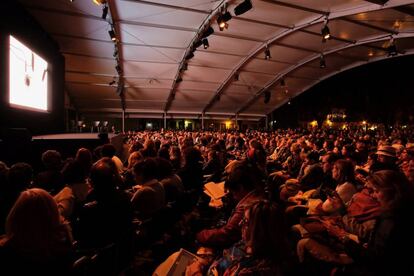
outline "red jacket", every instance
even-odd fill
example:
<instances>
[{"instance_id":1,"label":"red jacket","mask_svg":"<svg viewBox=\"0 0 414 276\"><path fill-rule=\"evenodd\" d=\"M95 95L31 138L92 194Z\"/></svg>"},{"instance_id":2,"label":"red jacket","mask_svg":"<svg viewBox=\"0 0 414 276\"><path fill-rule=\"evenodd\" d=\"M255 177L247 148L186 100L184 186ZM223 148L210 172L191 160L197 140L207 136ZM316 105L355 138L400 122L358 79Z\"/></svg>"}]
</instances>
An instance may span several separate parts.
<instances>
[{"instance_id":1,"label":"red jacket","mask_svg":"<svg viewBox=\"0 0 414 276\"><path fill-rule=\"evenodd\" d=\"M256 201L260 200L261 196L254 190L241 199L233 211L231 215L226 224L220 228L203 230L197 234L197 241L205 246L218 247L228 247L241 240L241 230L240 221L243 219L245 210Z\"/></svg>"}]
</instances>

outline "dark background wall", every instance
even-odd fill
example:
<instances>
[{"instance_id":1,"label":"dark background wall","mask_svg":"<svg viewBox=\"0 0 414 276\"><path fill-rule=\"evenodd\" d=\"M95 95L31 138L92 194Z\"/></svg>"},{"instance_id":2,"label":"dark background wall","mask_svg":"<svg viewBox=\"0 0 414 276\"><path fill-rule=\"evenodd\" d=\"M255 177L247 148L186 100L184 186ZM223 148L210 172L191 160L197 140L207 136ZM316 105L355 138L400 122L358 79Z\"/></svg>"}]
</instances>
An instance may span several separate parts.
<instances>
[{"instance_id":1,"label":"dark background wall","mask_svg":"<svg viewBox=\"0 0 414 276\"><path fill-rule=\"evenodd\" d=\"M60 54L58 46L29 13L15 1L11 0L2 0L2 14L0 20L0 122L1 136L7 135L8 129L13 128L26 128L33 135L37 134L56 133L64 131L64 57ZM48 62L48 90L50 100L48 104L50 112L37 112L13 108L8 103L9 93L8 89L9 81L9 36L10 34L30 48Z\"/></svg>"},{"instance_id":2,"label":"dark background wall","mask_svg":"<svg viewBox=\"0 0 414 276\"><path fill-rule=\"evenodd\" d=\"M366 120L370 122L390 124L414 124L414 80L411 68L414 63L414 55L408 55L372 63L349 70L321 82L302 94L292 99L290 105L286 104L273 112L273 117L277 122L275 127L296 127L300 121L325 120L327 114L331 112L333 108L342 108L346 110L348 120L353 121Z\"/></svg>"}]
</instances>

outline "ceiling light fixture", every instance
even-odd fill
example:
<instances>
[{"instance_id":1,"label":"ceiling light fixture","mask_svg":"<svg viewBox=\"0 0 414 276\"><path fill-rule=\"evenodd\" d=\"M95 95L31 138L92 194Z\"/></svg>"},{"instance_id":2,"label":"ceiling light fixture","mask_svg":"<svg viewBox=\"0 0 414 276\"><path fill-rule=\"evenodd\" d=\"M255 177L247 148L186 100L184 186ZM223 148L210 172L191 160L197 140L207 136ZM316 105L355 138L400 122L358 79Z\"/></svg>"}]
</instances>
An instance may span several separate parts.
<instances>
[{"instance_id":1,"label":"ceiling light fixture","mask_svg":"<svg viewBox=\"0 0 414 276\"><path fill-rule=\"evenodd\" d=\"M202 41L202 42L204 49L208 49L209 47L209 43L207 38L204 38Z\"/></svg>"},{"instance_id":2,"label":"ceiling light fixture","mask_svg":"<svg viewBox=\"0 0 414 276\"><path fill-rule=\"evenodd\" d=\"M197 40L194 44L194 48L197 48L201 46L202 45L203 45L202 41L203 39L199 40Z\"/></svg>"},{"instance_id":3,"label":"ceiling light fixture","mask_svg":"<svg viewBox=\"0 0 414 276\"><path fill-rule=\"evenodd\" d=\"M207 38L209 36L214 33L214 30L210 25L204 32L201 37L203 38Z\"/></svg>"},{"instance_id":4,"label":"ceiling light fixture","mask_svg":"<svg viewBox=\"0 0 414 276\"><path fill-rule=\"evenodd\" d=\"M193 50L189 52L185 58L187 60L188 60L194 57L194 55Z\"/></svg>"},{"instance_id":5,"label":"ceiling light fixture","mask_svg":"<svg viewBox=\"0 0 414 276\"><path fill-rule=\"evenodd\" d=\"M108 16L108 11L109 9L107 4L105 4L102 10L102 19L106 20L107 14Z\"/></svg>"},{"instance_id":6,"label":"ceiling light fixture","mask_svg":"<svg viewBox=\"0 0 414 276\"><path fill-rule=\"evenodd\" d=\"M326 68L326 64L325 59L323 54L321 54L320 57L320 68Z\"/></svg>"},{"instance_id":7,"label":"ceiling light fixture","mask_svg":"<svg viewBox=\"0 0 414 276\"><path fill-rule=\"evenodd\" d=\"M107 1L105 0L93 0L93 2L97 5L102 5L107 3Z\"/></svg>"},{"instance_id":8,"label":"ceiling light fixture","mask_svg":"<svg viewBox=\"0 0 414 276\"><path fill-rule=\"evenodd\" d=\"M271 55L270 50L266 44L265 55L265 59L267 60L271 59Z\"/></svg>"},{"instance_id":9,"label":"ceiling light fixture","mask_svg":"<svg viewBox=\"0 0 414 276\"><path fill-rule=\"evenodd\" d=\"M112 29L108 31L109 37L110 35L111 40L115 42L117 40L114 29L112 27Z\"/></svg>"},{"instance_id":10,"label":"ceiling light fixture","mask_svg":"<svg viewBox=\"0 0 414 276\"><path fill-rule=\"evenodd\" d=\"M323 28L321 29L322 41L324 44L326 41L327 40L333 38L331 37L330 30L328 26L328 19L326 18Z\"/></svg>"},{"instance_id":11,"label":"ceiling light fixture","mask_svg":"<svg viewBox=\"0 0 414 276\"><path fill-rule=\"evenodd\" d=\"M252 4L250 0L245 0L237 6L235 7L234 12L236 16L240 15L252 9Z\"/></svg>"},{"instance_id":12,"label":"ceiling light fixture","mask_svg":"<svg viewBox=\"0 0 414 276\"><path fill-rule=\"evenodd\" d=\"M179 83L183 81L182 77L180 76L178 76L177 80L176 78L176 83Z\"/></svg>"}]
</instances>

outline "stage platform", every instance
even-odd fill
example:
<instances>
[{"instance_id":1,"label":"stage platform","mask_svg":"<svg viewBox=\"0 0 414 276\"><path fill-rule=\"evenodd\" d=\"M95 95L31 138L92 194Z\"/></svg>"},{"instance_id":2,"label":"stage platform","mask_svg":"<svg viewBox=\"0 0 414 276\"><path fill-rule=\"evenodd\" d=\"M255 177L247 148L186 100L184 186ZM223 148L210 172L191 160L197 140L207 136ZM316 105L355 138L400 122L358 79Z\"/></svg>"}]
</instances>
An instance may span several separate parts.
<instances>
[{"instance_id":1,"label":"stage platform","mask_svg":"<svg viewBox=\"0 0 414 276\"><path fill-rule=\"evenodd\" d=\"M19 162L28 162L36 168L41 168L41 154L47 150L56 150L60 152L63 159L75 157L76 153L79 148L87 148L92 152L98 147L109 142L115 146L118 156L122 156L123 150L123 134L105 133L63 133L57 134L39 135L31 137L25 132L17 132L5 140L0 142L0 160L5 161L10 165Z\"/></svg>"},{"instance_id":2,"label":"stage platform","mask_svg":"<svg viewBox=\"0 0 414 276\"><path fill-rule=\"evenodd\" d=\"M71 139L75 140L82 139L99 139L99 133L63 133L61 134L56 134L44 135L34 136L33 135L32 140L64 140ZM110 140L119 135L120 134L108 133L108 137Z\"/></svg>"}]
</instances>

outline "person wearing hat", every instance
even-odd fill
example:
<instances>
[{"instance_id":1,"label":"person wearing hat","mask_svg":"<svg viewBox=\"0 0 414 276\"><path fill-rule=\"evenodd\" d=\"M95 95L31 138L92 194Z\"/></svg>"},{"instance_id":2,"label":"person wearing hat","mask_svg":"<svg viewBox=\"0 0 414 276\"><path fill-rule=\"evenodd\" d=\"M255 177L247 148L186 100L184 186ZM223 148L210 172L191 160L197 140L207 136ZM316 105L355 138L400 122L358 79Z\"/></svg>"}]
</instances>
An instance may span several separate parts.
<instances>
[{"instance_id":1,"label":"person wearing hat","mask_svg":"<svg viewBox=\"0 0 414 276\"><path fill-rule=\"evenodd\" d=\"M381 170L385 170L385 169L397 171L399 170L397 165L396 162L397 161L396 150L394 147L387 145L380 145L376 153L377 157L377 161L369 168L373 172Z\"/></svg>"}]
</instances>

